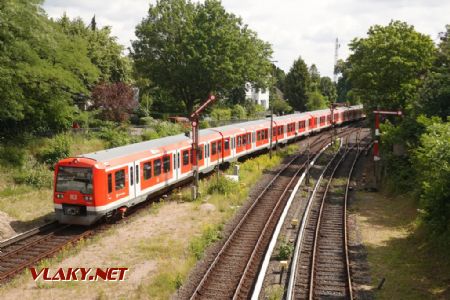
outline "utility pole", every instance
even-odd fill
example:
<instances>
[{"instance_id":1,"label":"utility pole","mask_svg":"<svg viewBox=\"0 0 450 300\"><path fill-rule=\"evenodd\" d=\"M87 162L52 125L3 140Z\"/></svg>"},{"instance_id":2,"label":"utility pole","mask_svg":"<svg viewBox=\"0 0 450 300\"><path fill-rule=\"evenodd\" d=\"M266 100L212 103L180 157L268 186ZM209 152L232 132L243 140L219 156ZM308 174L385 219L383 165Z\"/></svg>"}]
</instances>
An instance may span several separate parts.
<instances>
[{"instance_id":1,"label":"utility pole","mask_svg":"<svg viewBox=\"0 0 450 300\"><path fill-rule=\"evenodd\" d=\"M336 84L337 81L337 76L336 69L338 61L338 52L340 45L338 39L339 38L336 38L335 43L335 50L334 65L334 69L333 71L334 77L333 79Z\"/></svg>"},{"instance_id":2,"label":"utility pole","mask_svg":"<svg viewBox=\"0 0 450 300\"><path fill-rule=\"evenodd\" d=\"M199 168L198 164L199 148L199 118L201 113L205 110L207 106L214 102L217 98L213 95L210 95L206 101L196 110L190 115L190 117L192 128L192 150L191 148L193 158L192 165L193 174L194 178L193 195L194 200L197 199L198 194L199 180Z\"/></svg>"},{"instance_id":3,"label":"utility pole","mask_svg":"<svg viewBox=\"0 0 450 300\"><path fill-rule=\"evenodd\" d=\"M272 159L272 151L273 135L273 110L271 107L270 112L270 130L269 135L270 139L269 154L269 158Z\"/></svg>"}]
</instances>

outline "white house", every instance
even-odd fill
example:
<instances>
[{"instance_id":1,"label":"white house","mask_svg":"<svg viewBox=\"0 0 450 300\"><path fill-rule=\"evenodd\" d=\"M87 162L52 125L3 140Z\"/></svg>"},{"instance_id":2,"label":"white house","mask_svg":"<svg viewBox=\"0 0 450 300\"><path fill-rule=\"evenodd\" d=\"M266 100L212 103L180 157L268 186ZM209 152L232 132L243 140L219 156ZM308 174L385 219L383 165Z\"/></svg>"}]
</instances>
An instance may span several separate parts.
<instances>
[{"instance_id":1,"label":"white house","mask_svg":"<svg viewBox=\"0 0 450 300\"><path fill-rule=\"evenodd\" d=\"M254 88L251 83L246 83L245 87L246 89L246 99L249 99L255 103L263 106L266 110L269 109L269 89L264 88L260 89L258 88Z\"/></svg>"}]
</instances>

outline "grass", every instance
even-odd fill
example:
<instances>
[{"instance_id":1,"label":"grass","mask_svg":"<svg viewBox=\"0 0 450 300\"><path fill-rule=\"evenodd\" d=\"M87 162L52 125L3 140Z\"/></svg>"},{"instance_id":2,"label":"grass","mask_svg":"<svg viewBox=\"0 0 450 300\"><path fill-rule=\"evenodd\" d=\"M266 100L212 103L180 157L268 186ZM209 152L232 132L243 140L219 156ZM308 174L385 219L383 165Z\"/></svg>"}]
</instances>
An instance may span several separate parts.
<instances>
[{"instance_id":1,"label":"grass","mask_svg":"<svg viewBox=\"0 0 450 300\"><path fill-rule=\"evenodd\" d=\"M233 192L225 195L218 193L216 188L210 188L217 185L217 179L215 175L201 181L199 185L201 196L197 201L191 202L194 214L203 203L213 204L218 211L219 217L204 220L200 235L194 235L189 238L189 242L183 247L169 246L174 242L168 241L166 237L144 246L141 250L150 255L160 257L159 271L152 277L148 283L142 283L139 287L135 296L139 299L167 299L174 294L186 279L190 271L198 260L201 259L206 248L219 239L223 225L232 218L238 207L242 205L248 196L250 186L257 182L262 176L264 171L268 170L280 164L283 158L293 153L298 149L298 145L292 145L279 150L274 154L272 159L266 154L247 160L240 164L240 182L233 187ZM190 191L188 187L172 195L173 200L179 200L181 193L181 198L186 200L190 199ZM229 168L226 173L231 174L233 168ZM223 181L219 177L219 182Z\"/></svg>"},{"instance_id":2,"label":"grass","mask_svg":"<svg viewBox=\"0 0 450 300\"><path fill-rule=\"evenodd\" d=\"M53 215L52 188L37 188L27 184L18 184L14 182L14 176L20 171L19 167L9 166L0 166L0 211L5 212L8 216L14 220L11 225L15 231L22 231L42 224L52 219ZM104 148L104 142L96 138L87 138L83 135L75 134L71 136L71 150L72 155L76 155L96 151ZM50 142L50 138L38 138L29 142L25 149L26 156L33 157L39 154ZM53 171L48 168L48 176L53 177Z\"/></svg>"},{"instance_id":3,"label":"grass","mask_svg":"<svg viewBox=\"0 0 450 300\"><path fill-rule=\"evenodd\" d=\"M433 240L417 220L417 202L411 197L406 196L400 197L388 197L378 193L365 193L359 192L352 208L358 215L358 222L362 232L363 240L368 252L368 259L371 270L372 284L375 288L383 278L387 278L381 290L375 290L376 299L450 299L450 267L449 250Z\"/></svg>"},{"instance_id":4,"label":"grass","mask_svg":"<svg viewBox=\"0 0 450 300\"><path fill-rule=\"evenodd\" d=\"M230 219L247 198L250 186L258 181L264 172L279 164L283 158L296 150L298 146L291 146L279 149L270 161L267 154L258 157L249 159L241 163L240 181L227 196L222 195L213 189L208 190L211 185L216 184L216 177L212 176L200 182L201 198L193 202L185 203L183 210L188 212L176 221L182 223L186 231L180 240L177 234L165 227L157 228L150 238L146 238L133 245L128 245L109 258L109 263L113 265L120 262L121 265L125 263L132 266L141 262L150 262L155 263L155 268L139 283L126 293L126 298L143 299L167 299L177 291L186 279L190 271L202 256L206 248L220 238L223 225ZM52 293L60 294L66 290L75 295L93 295L100 299L114 296L113 287L108 288L107 284L103 283L89 284L75 282L61 283L40 284L36 287L47 294ZM83 248L94 243L99 244L105 235L114 234L114 230L109 230L104 233L82 242L77 246L61 252L57 257L41 262L40 266L56 266L64 264L64 260L76 254ZM161 218L161 214L167 215L167 205L170 200L179 201L178 193L174 193L168 199L159 203L154 203L147 209L142 211L137 215L152 218ZM22 276L17 277L14 282L0 289L0 294L10 288L17 289L27 284L31 278L28 271ZM190 194L189 188L180 189L181 197L187 198ZM215 207L214 211L205 211L203 207L206 203ZM25 190L21 197L31 192ZM231 173L233 169L229 169L225 173Z\"/></svg>"}]
</instances>

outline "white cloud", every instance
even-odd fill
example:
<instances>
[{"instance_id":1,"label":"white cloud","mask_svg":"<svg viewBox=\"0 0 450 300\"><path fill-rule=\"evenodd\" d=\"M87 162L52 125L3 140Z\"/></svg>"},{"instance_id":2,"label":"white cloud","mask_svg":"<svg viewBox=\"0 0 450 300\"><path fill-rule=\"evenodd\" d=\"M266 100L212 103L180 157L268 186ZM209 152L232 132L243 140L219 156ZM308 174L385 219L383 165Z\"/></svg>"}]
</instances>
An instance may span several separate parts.
<instances>
[{"instance_id":1,"label":"white cloud","mask_svg":"<svg viewBox=\"0 0 450 300\"><path fill-rule=\"evenodd\" d=\"M354 37L364 37L370 25L379 24L387 25L391 19L399 19L415 26L416 30L429 35L436 41L438 33L444 30L444 26L449 23L448 14L450 10L450 2L438 0L325 0L319 1L285 0L223 0L222 2L226 9L241 17L260 37L273 45L274 53L273 58L281 68L288 71L294 60L300 56L305 60L308 65L315 63L322 75L332 76L334 57L334 40L338 36L341 44L339 58L346 58L349 53L347 46ZM146 16L149 5L156 1L142 0L111 0L107 1L77 0L47 0L44 5L49 16L57 18L65 12L71 17L81 16L88 23L95 13L97 22L100 26L109 25L122 44L129 48L131 40L135 39L134 30L136 25Z\"/></svg>"}]
</instances>

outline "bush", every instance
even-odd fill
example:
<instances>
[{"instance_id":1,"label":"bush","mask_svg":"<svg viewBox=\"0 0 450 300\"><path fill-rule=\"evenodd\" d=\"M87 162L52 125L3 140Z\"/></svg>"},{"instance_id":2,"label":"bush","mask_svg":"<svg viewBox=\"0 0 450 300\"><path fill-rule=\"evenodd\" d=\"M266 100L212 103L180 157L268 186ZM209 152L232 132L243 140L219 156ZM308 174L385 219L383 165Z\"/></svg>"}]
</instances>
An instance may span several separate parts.
<instances>
[{"instance_id":1,"label":"bush","mask_svg":"<svg viewBox=\"0 0 450 300\"><path fill-rule=\"evenodd\" d=\"M217 121L221 121L226 120L226 121L231 120L231 117L232 113L230 108L216 108L212 110L210 115L213 120Z\"/></svg>"},{"instance_id":2,"label":"bush","mask_svg":"<svg viewBox=\"0 0 450 300\"><path fill-rule=\"evenodd\" d=\"M0 146L0 163L7 166L16 166L21 167L25 163L26 151L22 148L15 146L8 146L4 145L6 146Z\"/></svg>"},{"instance_id":3,"label":"bush","mask_svg":"<svg viewBox=\"0 0 450 300\"><path fill-rule=\"evenodd\" d=\"M53 172L51 172L45 164L39 163L31 159L31 160L27 161L26 165L23 167L13 175L13 179L16 184L24 184L33 186L37 188L51 188L53 181Z\"/></svg>"},{"instance_id":4,"label":"bush","mask_svg":"<svg viewBox=\"0 0 450 300\"><path fill-rule=\"evenodd\" d=\"M142 133L141 137L143 141L146 141L159 138L160 137L157 132L153 129L147 129Z\"/></svg>"},{"instance_id":5,"label":"bush","mask_svg":"<svg viewBox=\"0 0 450 300\"><path fill-rule=\"evenodd\" d=\"M122 146L133 142L133 140L130 136L127 130L121 127L117 128L102 127L99 133L98 134L99 137L107 142L107 146L108 148L112 148Z\"/></svg>"},{"instance_id":6,"label":"bush","mask_svg":"<svg viewBox=\"0 0 450 300\"><path fill-rule=\"evenodd\" d=\"M70 156L70 146L72 142L71 136L67 134L59 134L49 141L49 145L40 153L37 156L40 162L53 166L61 159L65 158Z\"/></svg>"},{"instance_id":7,"label":"bush","mask_svg":"<svg viewBox=\"0 0 450 300\"><path fill-rule=\"evenodd\" d=\"M278 249L277 259L281 261L282 260L288 260L290 257L294 249L294 247L291 243L284 241L282 241Z\"/></svg>"},{"instance_id":8,"label":"bush","mask_svg":"<svg viewBox=\"0 0 450 300\"><path fill-rule=\"evenodd\" d=\"M235 105L234 105L231 112L232 116L232 119L239 120L245 119L247 115L246 109L242 106L238 104L237 104Z\"/></svg>"},{"instance_id":9,"label":"bush","mask_svg":"<svg viewBox=\"0 0 450 300\"><path fill-rule=\"evenodd\" d=\"M197 260L201 259L203 255L205 249L210 245L221 238L221 234L220 233L222 229L221 225L217 226L214 227L210 226L209 226L205 229L200 237L194 238L191 242L189 246L190 251L194 255Z\"/></svg>"},{"instance_id":10,"label":"bush","mask_svg":"<svg viewBox=\"0 0 450 300\"><path fill-rule=\"evenodd\" d=\"M235 193L238 188L239 190L239 184L236 182L230 180L223 176L219 176L218 178L214 178L211 180L207 190L208 194L212 194L215 192L223 195L227 195L233 193Z\"/></svg>"}]
</instances>

